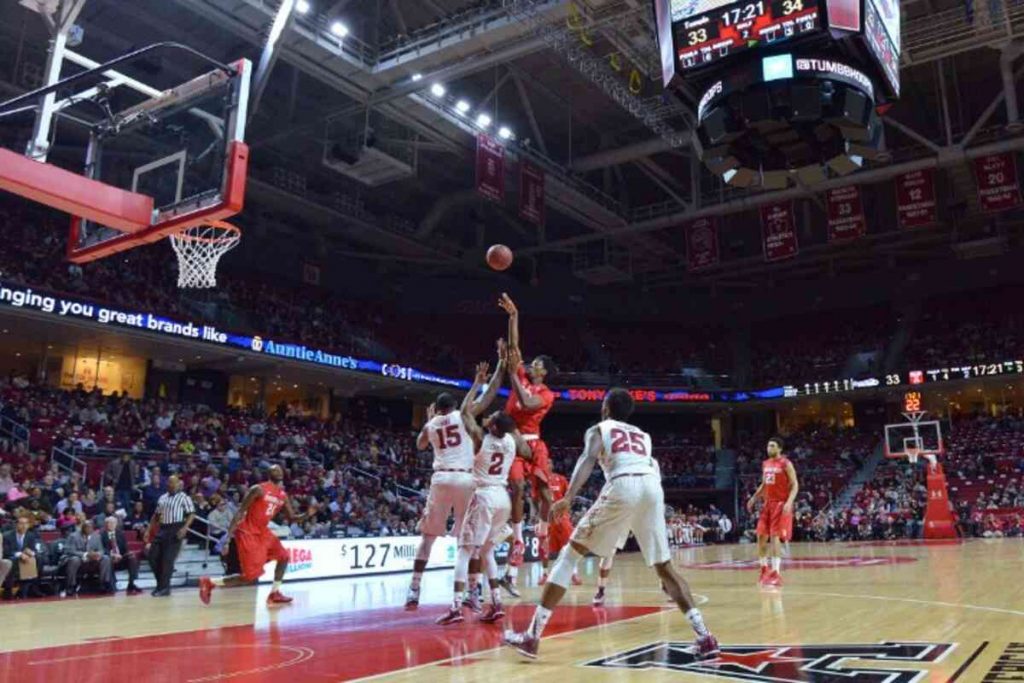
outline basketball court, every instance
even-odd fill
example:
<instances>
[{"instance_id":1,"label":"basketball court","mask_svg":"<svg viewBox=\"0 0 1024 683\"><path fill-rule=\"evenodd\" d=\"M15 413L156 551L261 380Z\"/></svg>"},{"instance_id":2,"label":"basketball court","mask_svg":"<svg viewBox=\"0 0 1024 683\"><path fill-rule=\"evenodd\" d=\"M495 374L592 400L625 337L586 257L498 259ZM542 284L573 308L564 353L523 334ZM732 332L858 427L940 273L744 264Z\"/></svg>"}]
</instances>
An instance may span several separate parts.
<instances>
[{"instance_id":1,"label":"basketball court","mask_svg":"<svg viewBox=\"0 0 1024 683\"><path fill-rule=\"evenodd\" d=\"M288 583L292 605L266 607L267 587L218 590L211 605L201 605L196 588L177 588L170 598L132 597L52 599L0 604L0 683L58 681L349 681L695 681L702 680L872 682L1024 681L1024 542L1018 539L956 540L941 459L944 449L941 425L921 411L921 395L914 390L905 396L904 421L884 426L884 456L927 463L928 507L923 541L795 544L783 565L784 589L759 590L755 545L728 545L676 551L674 555L722 649L718 657L698 662L690 651L691 631L637 553L617 559L603 608L592 607L598 561L590 557L581 568L585 586L571 588L546 629L538 661L527 661L501 645L503 629L526 627L539 596L537 565L526 569L523 597L507 602L508 615L502 624L435 625L451 598L453 571L435 570L425 576L419 611L404 610L408 573ZM0 189L68 214L67 261L81 265L166 239L172 245L181 289L215 289L219 258L242 240L242 228L226 221L243 212L250 159L246 133L281 48L281 36L311 7L296 0L277 2L256 67L240 54L225 62L179 42L156 42L101 62L78 52L69 37L86 0L22 0L20 4L46 17L51 38L40 83L0 102L0 118L33 120L31 140L23 149L0 149ZM867 162L891 162L879 119L899 97L900 13L898 2L802 3L666 2L654 2L664 88L694 87L686 102L699 102L692 137L691 203L666 190L687 211L701 205L701 163L720 189L835 189ZM764 261L786 260L798 254L795 194L759 202ZM343 172L369 186L382 182L366 169L382 157L369 114L381 93L415 94L424 75L414 72L407 83L368 89L367 101L351 109L362 121L357 154ZM164 319L102 309L98 322L213 341L260 353L262 337L229 336L210 327L185 332ZM492 119L483 110L469 122L470 104L451 95L449 122L477 138L477 165L500 177L504 200L504 149L483 134ZM682 139L665 120L645 113L650 104L626 97L623 84L609 90L591 68L575 67L665 141L678 148ZM990 110L951 154L930 142L938 160L920 164L914 173L1023 147L1019 142L964 149ZM127 75L157 56L189 77L157 87ZM632 278L632 265L617 266L606 243L591 276L593 285ZM866 226L834 226L830 215L828 241L865 236ZM69 145L84 154L72 164L50 162L49 154ZM445 86L433 82L433 116L446 113ZM510 267L513 252L502 246L490 266L497 271ZM600 240L620 230L619 215L595 232ZM354 369L356 360L331 356L322 364ZM388 180L413 172L392 159ZM714 247L713 267L718 265L718 232L699 240ZM339 42L350 30L337 20L329 29ZM526 102L534 137L544 146L532 109ZM897 178L894 166L876 171L875 179ZM477 191L487 196L487 176L478 172ZM858 199L836 214L862 213ZM1016 106L1006 130L1020 132ZM944 113L949 148L954 142L948 111ZM514 134L502 125L497 135L507 142ZM800 44L814 47L811 53L789 52ZM665 190L665 170L652 181ZM568 201L574 216L588 213ZM526 143L516 152L530 159Z\"/></svg>"},{"instance_id":2,"label":"basketball court","mask_svg":"<svg viewBox=\"0 0 1024 683\"><path fill-rule=\"evenodd\" d=\"M295 604L270 611L263 603L267 588L218 591L211 606L202 606L194 589L178 589L169 600L146 597L52 601L0 606L5 626L0 667L5 681L79 680L215 681L384 679L413 681L586 680L930 681L1018 680L1024 617L1024 592L1019 579L1024 547L1019 539L1001 540L826 544L795 544L784 568L785 588L779 593L757 590L755 547L735 545L676 551L674 559L691 582L709 624L722 639L723 655L697 666L685 651L692 635L679 614L666 600L637 553L620 556L613 570L605 609L591 608L597 562L591 558L584 563L584 586L573 588L546 631L539 660L530 662L499 646L501 627L466 622L446 629L432 623L450 599L451 571L432 571L425 576L423 603L417 613L402 610L408 577L401 575L288 584ZM512 606L505 625L525 626L539 592L533 585L539 568L530 568L531 585Z\"/></svg>"}]
</instances>

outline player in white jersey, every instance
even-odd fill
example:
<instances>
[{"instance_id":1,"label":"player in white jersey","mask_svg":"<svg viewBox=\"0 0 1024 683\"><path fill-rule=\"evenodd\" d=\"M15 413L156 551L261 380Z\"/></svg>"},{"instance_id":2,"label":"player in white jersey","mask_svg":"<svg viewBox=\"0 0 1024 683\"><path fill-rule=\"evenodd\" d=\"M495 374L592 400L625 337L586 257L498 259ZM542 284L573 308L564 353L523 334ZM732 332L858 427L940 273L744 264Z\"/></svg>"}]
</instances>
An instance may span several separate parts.
<instances>
[{"instance_id":1,"label":"player in white jersey","mask_svg":"<svg viewBox=\"0 0 1024 683\"><path fill-rule=\"evenodd\" d=\"M497 390L504 367L504 359L499 359L491 385L486 393L473 402L476 391L472 391L459 410L453 396L446 392L439 395L427 412L427 421L417 438L417 449L425 450L429 444L434 453L433 472L427 501L420 524L421 541L414 562L413 574L406 602L406 609L413 610L418 608L422 576L428 562L432 547L437 537L446 533L449 514L454 513L453 535L458 539L466 510L476 488L472 471L475 452L474 442L467 428L467 416L472 417L489 404ZM478 370L483 369L486 377L487 365L483 364ZM505 346L499 341L499 355Z\"/></svg>"},{"instance_id":2,"label":"player in white jersey","mask_svg":"<svg viewBox=\"0 0 1024 683\"><path fill-rule=\"evenodd\" d=\"M474 417L467 409L468 396L473 396L486 376L486 365L478 366L475 383L463 405L463 417L467 428L477 447L473 469L475 489L462 525L455 571L453 603L447 612L436 620L437 624L446 625L463 622L463 607L467 605L465 590L468 575L480 573L481 567L487 574L491 591L491 602L479 620L491 624L505 616L501 603L497 566L493 556L494 545L506 531L511 511L511 501L507 490L509 473L516 455L530 459L532 453L527 443L518 433L513 418L502 411L495 411L483 421L483 429L478 426Z\"/></svg>"},{"instance_id":3,"label":"player in white jersey","mask_svg":"<svg viewBox=\"0 0 1024 683\"><path fill-rule=\"evenodd\" d=\"M664 493L653 461L650 435L625 421L633 414L634 402L629 392L623 389L611 389L602 404L602 422L587 431L583 453L577 461L566 496L552 506L551 515L562 515L588 480L596 463L600 463L607 480L598 498L578 524L568 547L557 560L529 627L525 632L505 631L505 642L526 657L537 658L540 639L553 611L566 592L572 573L580 559L589 553L604 557L610 555L624 532L631 531L637 540L646 563L654 568L669 594L689 621L697 636L692 652L696 659L703 660L717 656L719 651L717 640L706 627L687 584L671 564L665 522Z\"/></svg>"},{"instance_id":4,"label":"player in white jersey","mask_svg":"<svg viewBox=\"0 0 1024 683\"><path fill-rule=\"evenodd\" d=\"M629 533L627 529L618 539L615 544L615 548L610 555L601 557L599 564L598 587L593 599L592 604L596 607L603 607L605 600L605 591L610 573L614 563L614 555L623 549L628 541ZM660 467L657 460L652 457L651 459L655 470L656 475L660 481L661 476Z\"/></svg>"}]
</instances>

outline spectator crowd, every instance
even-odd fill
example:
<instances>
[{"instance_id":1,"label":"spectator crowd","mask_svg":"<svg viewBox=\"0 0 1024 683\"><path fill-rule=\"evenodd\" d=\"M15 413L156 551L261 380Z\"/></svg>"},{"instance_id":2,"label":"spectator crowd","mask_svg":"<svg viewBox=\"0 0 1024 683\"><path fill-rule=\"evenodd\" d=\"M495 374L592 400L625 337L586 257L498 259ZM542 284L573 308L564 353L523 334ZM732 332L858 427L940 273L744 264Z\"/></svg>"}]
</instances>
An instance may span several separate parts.
<instances>
[{"instance_id":1,"label":"spectator crowd","mask_svg":"<svg viewBox=\"0 0 1024 683\"><path fill-rule=\"evenodd\" d=\"M61 215L37 208L0 204L0 230L6 245L0 256L0 273L5 281L109 304L124 310L152 312L221 326L227 329L320 348L338 354L350 354L413 365L432 371L470 375L472 359L492 346L491 326L468 321L484 312L456 310L446 315L415 314L378 301L360 301L314 285L294 283L253 272L232 272L214 293L202 300L186 297L177 289L164 245L151 245L82 266L64 264L66 224ZM749 373L737 367L735 349L742 346L733 330L662 322L612 322L585 318L531 318L530 350L544 350L554 357L562 373L592 373L626 384L691 386L683 371L698 370L717 376L742 376L752 387L827 381L864 375L878 376L883 370L881 360L901 322L888 307L870 307L846 311L831 311L763 323L750 322ZM922 318L915 323L899 366L919 369L1001 361L1011 357L1024 326L1024 316L1016 312L1021 291L1005 287L995 292L974 292L944 297L941 306L922 304ZM984 308L975 306L980 298L987 302Z\"/></svg>"}]
</instances>

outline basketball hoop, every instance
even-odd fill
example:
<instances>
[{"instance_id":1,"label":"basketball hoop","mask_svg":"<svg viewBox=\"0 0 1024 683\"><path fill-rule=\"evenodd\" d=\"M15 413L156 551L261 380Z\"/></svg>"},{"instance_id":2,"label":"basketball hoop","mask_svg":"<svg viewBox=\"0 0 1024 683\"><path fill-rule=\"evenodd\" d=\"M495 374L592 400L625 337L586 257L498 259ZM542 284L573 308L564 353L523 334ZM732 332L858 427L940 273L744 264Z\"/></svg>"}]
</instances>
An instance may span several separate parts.
<instances>
[{"instance_id":1,"label":"basketball hoop","mask_svg":"<svg viewBox=\"0 0 1024 683\"><path fill-rule=\"evenodd\" d=\"M912 465L916 465L920 458L924 458L926 461L930 470L936 470L938 459L936 452L927 451L916 447L907 447L905 452L908 462Z\"/></svg>"},{"instance_id":2,"label":"basketball hoop","mask_svg":"<svg viewBox=\"0 0 1024 683\"><path fill-rule=\"evenodd\" d=\"M211 288L216 286L216 270L220 258L239 243L241 232L237 227L222 221L210 221L199 225L189 227L181 232L170 236L172 246L177 256L179 269L178 280L178 288Z\"/></svg>"}]
</instances>

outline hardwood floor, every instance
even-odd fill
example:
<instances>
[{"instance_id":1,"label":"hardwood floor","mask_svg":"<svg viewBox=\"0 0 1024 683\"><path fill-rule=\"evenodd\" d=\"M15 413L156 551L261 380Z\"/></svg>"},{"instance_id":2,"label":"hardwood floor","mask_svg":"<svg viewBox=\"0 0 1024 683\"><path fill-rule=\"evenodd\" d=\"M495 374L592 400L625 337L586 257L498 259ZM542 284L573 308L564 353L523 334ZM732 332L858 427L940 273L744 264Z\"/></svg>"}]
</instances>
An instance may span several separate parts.
<instances>
[{"instance_id":1,"label":"hardwood floor","mask_svg":"<svg viewBox=\"0 0 1024 683\"><path fill-rule=\"evenodd\" d=\"M570 590L544 635L539 661L528 661L499 646L502 627L478 625L472 617L450 628L432 624L450 598L451 571L429 572L424 580L423 604L416 613L402 609L408 576L389 576L286 584L296 603L272 610L263 603L268 587L217 591L210 606L200 604L195 589L179 590L169 598L132 597L12 602L0 603L0 681L176 681L349 680L373 676L396 681L693 681L698 680L907 681L1024 681L1024 541L1012 539L933 544L797 544L784 568L785 587L778 593L758 590L753 546L721 546L676 551L675 559L697 595L707 622L724 646L721 658L697 665L686 650L693 636L683 617L660 591L657 580L637 554L620 556L612 573L606 609L591 608L597 564L592 558L581 565L585 585ZM508 602L506 625L526 626L540 589L532 586L538 568L531 567L522 599Z\"/></svg>"}]
</instances>

